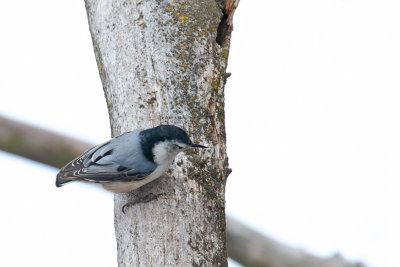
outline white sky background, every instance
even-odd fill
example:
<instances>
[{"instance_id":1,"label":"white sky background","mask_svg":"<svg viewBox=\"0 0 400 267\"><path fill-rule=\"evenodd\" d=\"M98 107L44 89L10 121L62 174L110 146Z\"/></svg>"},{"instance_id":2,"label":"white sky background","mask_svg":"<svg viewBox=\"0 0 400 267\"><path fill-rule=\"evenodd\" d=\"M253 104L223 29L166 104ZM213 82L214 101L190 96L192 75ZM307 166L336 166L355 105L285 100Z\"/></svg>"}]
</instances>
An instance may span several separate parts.
<instances>
[{"instance_id":1,"label":"white sky background","mask_svg":"<svg viewBox=\"0 0 400 267\"><path fill-rule=\"evenodd\" d=\"M233 73L226 87L226 115L230 164L233 171L227 184L227 212L263 232L284 242L325 257L339 252L349 259L361 260L374 267L400 266L398 254L400 234L399 194L400 154L400 1L310 1L258 1L242 0L236 14L228 71ZM4 1L0 3L0 74L0 113L96 143L110 138L107 110L95 62L83 1L43 1ZM56 189L54 185L56 170L0 152L3 184L0 188L0 205L2 212L0 227L1 266L116 266L116 248L113 229L112 196L79 183Z\"/></svg>"}]
</instances>

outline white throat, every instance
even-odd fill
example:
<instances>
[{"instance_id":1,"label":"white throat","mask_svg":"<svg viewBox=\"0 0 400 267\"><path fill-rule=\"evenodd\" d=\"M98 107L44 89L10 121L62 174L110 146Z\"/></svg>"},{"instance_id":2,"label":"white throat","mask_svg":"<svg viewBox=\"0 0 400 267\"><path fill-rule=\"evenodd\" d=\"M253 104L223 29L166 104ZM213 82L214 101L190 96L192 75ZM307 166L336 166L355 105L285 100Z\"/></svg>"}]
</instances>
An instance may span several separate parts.
<instances>
[{"instance_id":1,"label":"white throat","mask_svg":"<svg viewBox=\"0 0 400 267\"><path fill-rule=\"evenodd\" d=\"M167 165L169 166L173 161L178 152L173 149L173 145L171 143L167 142L158 142L153 148L154 162L159 165Z\"/></svg>"}]
</instances>

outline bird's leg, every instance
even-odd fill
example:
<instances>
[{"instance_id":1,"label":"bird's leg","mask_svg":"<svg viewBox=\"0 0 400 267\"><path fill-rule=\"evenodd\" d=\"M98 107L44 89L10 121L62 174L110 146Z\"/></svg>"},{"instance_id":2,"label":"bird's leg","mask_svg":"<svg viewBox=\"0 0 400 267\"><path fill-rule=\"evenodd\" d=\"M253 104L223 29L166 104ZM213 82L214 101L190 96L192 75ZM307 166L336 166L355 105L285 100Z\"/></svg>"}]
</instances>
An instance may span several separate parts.
<instances>
[{"instance_id":1,"label":"bird's leg","mask_svg":"<svg viewBox=\"0 0 400 267\"><path fill-rule=\"evenodd\" d=\"M145 203L149 202L153 200L157 200L159 196L164 195L166 194L164 193L156 194L150 193L142 197L138 197L135 201L129 202L123 205L122 210L122 211L125 215L126 211L126 209L131 206L141 203Z\"/></svg>"}]
</instances>

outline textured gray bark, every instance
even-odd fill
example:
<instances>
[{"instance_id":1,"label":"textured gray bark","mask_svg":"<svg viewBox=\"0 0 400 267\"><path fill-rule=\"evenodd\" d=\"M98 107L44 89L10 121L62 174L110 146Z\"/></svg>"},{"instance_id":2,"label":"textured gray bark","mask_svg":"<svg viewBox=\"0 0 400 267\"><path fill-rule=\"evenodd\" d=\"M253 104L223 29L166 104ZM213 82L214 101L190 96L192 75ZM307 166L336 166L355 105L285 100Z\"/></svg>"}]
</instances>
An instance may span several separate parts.
<instances>
[{"instance_id":1,"label":"textured gray bark","mask_svg":"<svg viewBox=\"0 0 400 267\"><path fill-rule=\"evenodd\" d=\"M224 115L224 89L229 41L225 41L222 47L216 43L218 25L223 17L223 8L220 3L213 0L172 1L160 0L127 1L117 0L85 0L97 63L108 105L113 136L130 130L147 128L161 124L172 124L186 129L195 141L199 140L210 148L203 151L196 151L178 156L168 173L159 179L131 193L115 196L115 223L119 266L227 266L225 238L225 183L229 172L226 153ZM124 204L143 198L151 193L159 196L157 200L137 204L128 208L125 215L121 210ZM229 30L226 36L229 40Z\"/></svg>"}]
</instances>

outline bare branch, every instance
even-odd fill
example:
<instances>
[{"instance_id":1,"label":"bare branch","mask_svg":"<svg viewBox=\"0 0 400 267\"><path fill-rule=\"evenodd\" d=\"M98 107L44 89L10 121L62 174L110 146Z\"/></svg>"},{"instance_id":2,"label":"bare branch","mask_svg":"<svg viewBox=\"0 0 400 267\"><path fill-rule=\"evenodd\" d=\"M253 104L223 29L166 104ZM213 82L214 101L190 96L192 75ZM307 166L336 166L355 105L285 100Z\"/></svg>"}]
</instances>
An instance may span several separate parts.
<instances>
[{"instance_id":1,"label":"bare branch","mask_svg":"<svg viewBox=\"0 0 400 267\"><path fill-rule=\"evenodd\" d=\"M233 259L246 266L295 267L305 266L310 267L360 267L364 265L357 263L352 263L346 262L341 256L336 255L331 258L324 259L313 256L303 251L280 243L246 226L234 219L227 216L227 239L228 255ZM16 154L48 165L54 167L59 168L93 145L53 132L0 116L0 149L10 153Z\"/></svg>"},{"instance_id":2,"label":"bare branch","mask_svg":"<svg viewBox=\"0 0 400 267\"><path fill-rule=\"evenodd\" d=\"M46 130L21 122L19 122L0 116L0 149L7 152L11 153L49 165L54 167L59 168L84 151L91 147L92 145L57 133Z\"/></svg>"},{"instance_id":3,"label":"bare branch","mask_svg":"<svg viewBox=\"0 0 400 267\"><path fill-rule=\"evenodd\" d=\"M246 266L275 267L360 267L365 266L361 263L351 263L347 261L341 256L338 253L330 258L322 258L316 257L302 250L285 245L274 240L244 225L233 218L227 217L226 219L228 228L227 233L227 239L228 255L233 259Z\"/></svg>"}]
</instances>

